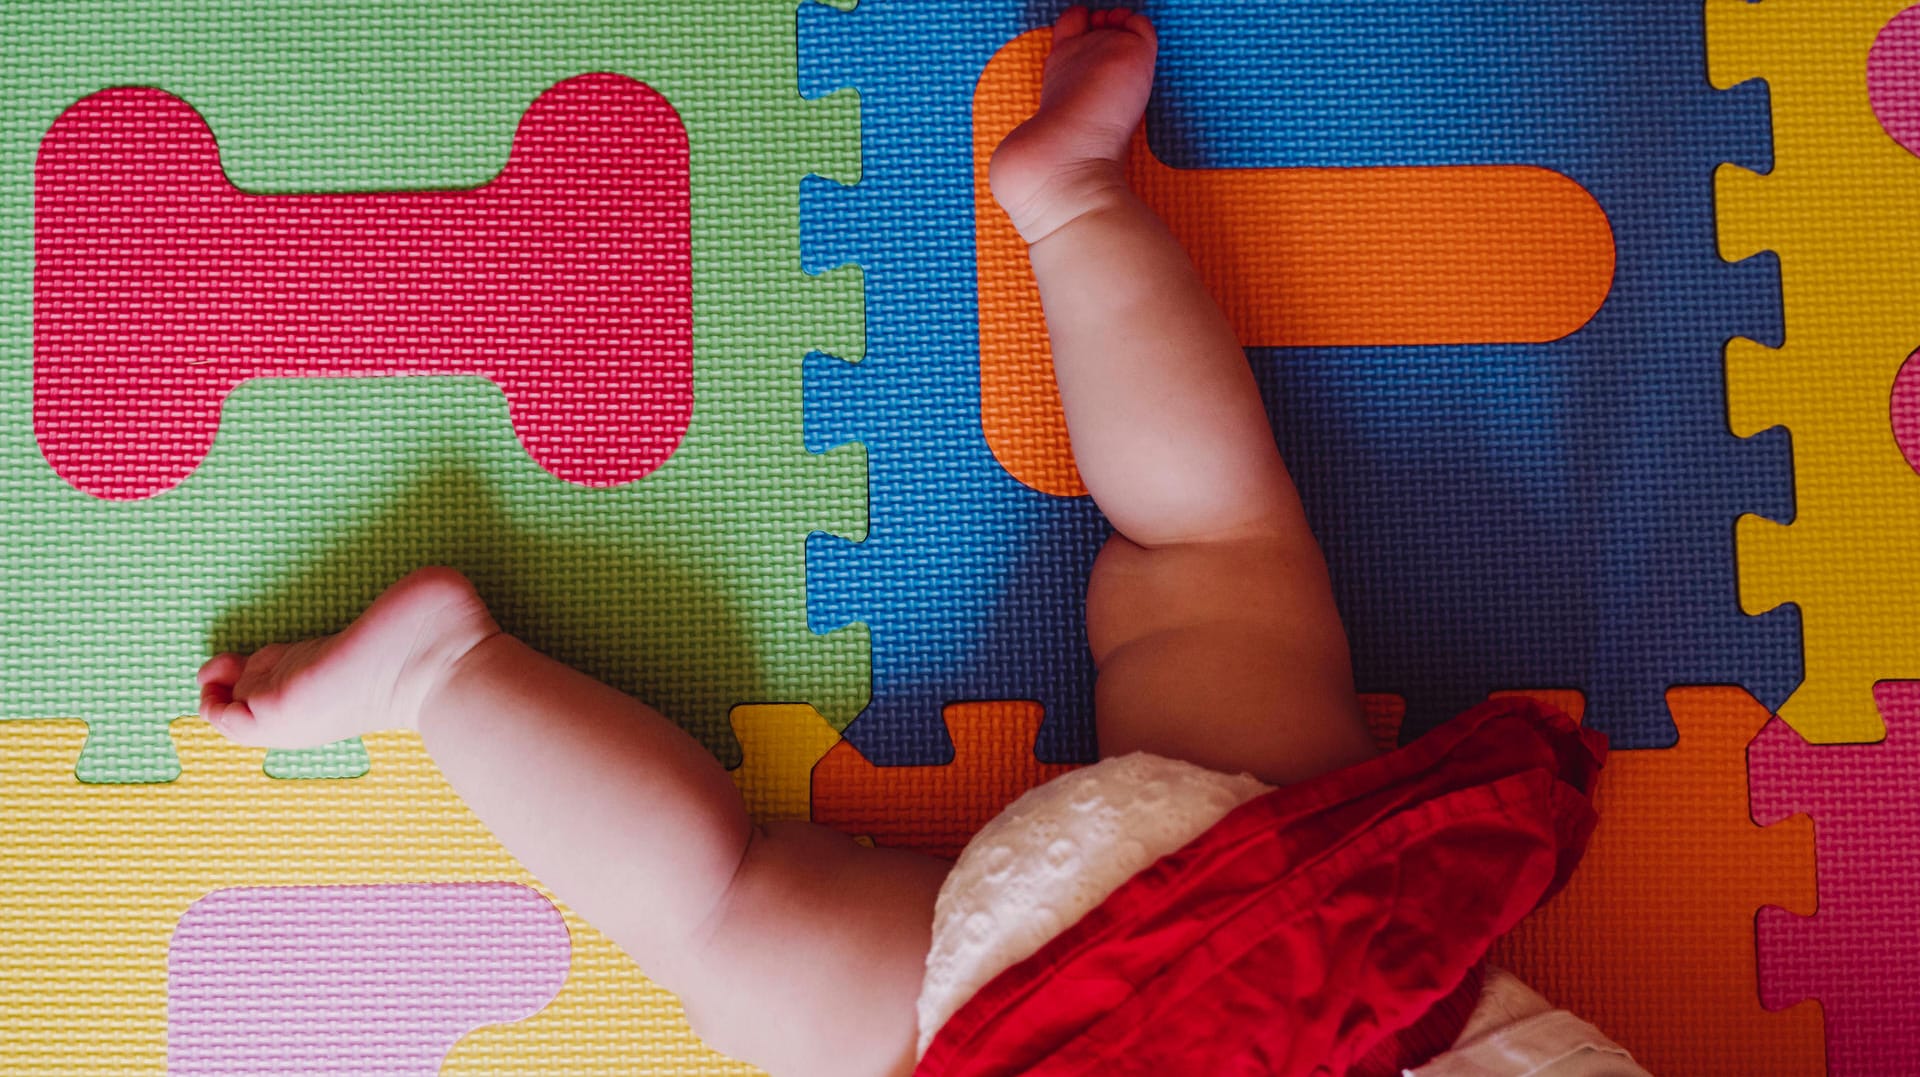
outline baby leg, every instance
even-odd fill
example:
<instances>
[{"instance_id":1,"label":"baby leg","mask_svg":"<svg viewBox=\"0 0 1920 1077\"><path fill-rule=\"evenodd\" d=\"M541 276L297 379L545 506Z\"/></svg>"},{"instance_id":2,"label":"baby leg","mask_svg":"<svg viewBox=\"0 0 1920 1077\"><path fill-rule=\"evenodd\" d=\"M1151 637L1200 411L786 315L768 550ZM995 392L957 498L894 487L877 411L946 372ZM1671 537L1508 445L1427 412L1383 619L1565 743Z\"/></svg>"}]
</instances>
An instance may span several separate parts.
<instances>
[{"instance_id":1,"label":"baby leg","mask_svg":"<svg viewBox=\"0 0 1920 1077\"><path fill-rule=\"evenodd\" d=\"M1157 41L1147 18L1121 10L1090 13L1075 6L1056 23L1039 112L1005 140L990 166L994 194L1029 244L1076 462L1096 502L1118 531L1095 564L1088 593L1088 634L1100 672L1095 705L1102 755L1143 749L1278 783L1297 780L1365 758L1373 752L1354 694L1347 643L1321 553L1277 450L1251 371L1230 326L1172 234L1127 187L1121 162L1148 98Z\"/></svg>"},{"instance_id":2,"label":"baby leg","mask_svg":"<svg viewBox=\"0 0 1920 1077\"><path fill-rule=\"evenodd\" d=\"M916 1043L916 1004L945 862L897 850L868 849L826 828L800 823L753 825L726 773L697 742L653 709L532 649L499 629L466 579L448 569L422 569L394 586L339 635L212 659L202 671L202 714L231 739L261 747L302 747L382 729L414 728L456 792L511 853L552 892L621 947L648 975L681 997L696 1031L717 1049L778 1074L890 1074L910 1072Z\"/></svg>"}]
</instances>

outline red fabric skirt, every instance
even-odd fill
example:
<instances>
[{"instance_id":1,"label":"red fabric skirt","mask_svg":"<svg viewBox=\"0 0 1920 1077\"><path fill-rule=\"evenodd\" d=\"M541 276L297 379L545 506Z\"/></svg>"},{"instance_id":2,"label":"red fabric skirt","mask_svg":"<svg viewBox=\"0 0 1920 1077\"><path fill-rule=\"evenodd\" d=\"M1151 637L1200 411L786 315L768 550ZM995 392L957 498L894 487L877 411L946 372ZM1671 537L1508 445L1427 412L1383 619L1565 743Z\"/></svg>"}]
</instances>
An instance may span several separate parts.
<instances>
[{"instance_id":1,"label":"red fabric skirt","mask_svg":"<svg viewBox=\"0 0 1920 1077\"><path fill-rule=\"evenodd\" d=\"M1398 751L1258 797L1234 810L1200 837L1139 873L1035 954L990 981L939 1030L915 1076L1151 1074L1155 1077L1343 1074L1460 987L1496 939L1563 885L1581 856L1596 819L1589 796L1607 751L1604 737L1531 700L1514 696L1477 706Z\"/></svg>"}]
</instances>

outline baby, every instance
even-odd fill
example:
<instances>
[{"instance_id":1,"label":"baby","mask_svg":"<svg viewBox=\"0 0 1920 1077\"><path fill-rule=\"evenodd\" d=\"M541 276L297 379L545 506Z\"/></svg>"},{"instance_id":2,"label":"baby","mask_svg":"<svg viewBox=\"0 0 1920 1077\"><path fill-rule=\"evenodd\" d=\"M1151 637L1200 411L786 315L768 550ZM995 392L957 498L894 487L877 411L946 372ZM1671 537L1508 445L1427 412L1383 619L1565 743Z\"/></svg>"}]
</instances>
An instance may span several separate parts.
<instances>
[{"instance_id":1,"label":"baby","mask_svg":"<svg viewBox=\"0 0 1920 1077\"><path fill-rule=\"evenodd\" d=\"M1481 962L1488 943L1565 880L1593 822L1584 795L1605 749L1561 717L1514 704L1477 708L1404 750L1377 758L1357 702L1346 641L1322 556L1280 457L1241 345L1169 231L1127 187L1121 161L1149 97L1157 38L1145 15L1072 7L1055 24L1040 108L993 155L991 189L1031 249L1078 470L1115 531L1093 566L1086 599L1101 762L1029 792L970 844L958 863L857 842L807 822L752 823L726 773L698 743L650 707L535 651L499 627L471 585L452 569L425 568L396 583L339 635L214 657L200 671L202 717L239 744L295 749L393 728L415 730L455 790L526 868L683 1000L691 1026L716 1049L781 1075L1074 1072L1253 1073L1642 1073L1600 1034ZM1261 894L1224 913L1215 892ZM1117 971L1142 948L1161 948L1141 969Z\"/></svg>"}]
</instances>

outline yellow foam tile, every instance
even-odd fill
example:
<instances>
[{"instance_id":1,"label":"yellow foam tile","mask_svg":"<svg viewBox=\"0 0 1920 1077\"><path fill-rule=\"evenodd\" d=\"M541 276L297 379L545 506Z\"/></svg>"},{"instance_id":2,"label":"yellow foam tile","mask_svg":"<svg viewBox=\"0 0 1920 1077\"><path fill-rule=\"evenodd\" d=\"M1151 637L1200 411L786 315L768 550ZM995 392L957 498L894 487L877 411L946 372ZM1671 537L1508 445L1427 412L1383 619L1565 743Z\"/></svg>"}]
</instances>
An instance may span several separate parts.
<instances>
[{"instance_id":1,"label":"yellow foam tile","mask_svg":"<svg viewBox=\"0 0 1920 1077\"><path fill-rule=\"evenodd\" d=\"M741 745L743 765L730 772L756 824L777 820L811 820L812 807L812 772L817 763L843 738L810 706L801 704L737 705L728 718Z\"/></svg>"},{"instance_id":2,"label":"yellow foam tile","mask_svg":"<svg viewBox=\"0 0 1920 1077\"><path fill-rule=\"evenodd\" d=\"M1735 538L1743 606L1753 613L1789 601L1801 609L1806 681L1779 709L1779 716L1810 742L1877 741L1884 730L1871 693L1875 680L1920 678L1920 654L1910 645L1910 611L1920 604L1920 572L1914 572L1911 536L1920 532L1920 478L1906 462L1890 434L1890 394L1896 373L1920 340L1920 275L1912 272L1911 244L1920 233L1920 162L1883 131L1867 93L1866 63L1877 33L1911 1L1707 0L1709 68L1717 86L1759 76L1770 85L1776 164L1764 178L1723 169L1716 184L1722 250L1729 256L1770 248L1781 258L1784 346L1766 354L1736 340L1727 349L1729 421L1737 435L1784 424L1792 438L1797 515L1785 530L1743 519Z\"/></svg>"},{"instance_id":3,"label":"yellow foam tile","mask_svg":"<svg viewBox=\"0 0 1920 1077\"><path fill-rule=\"evenodd\" d=\"M193 901L219 888L253 886L509 881L537 888L560 908L572 938L572 959L567 983L552 1004L524 1021L476 1030L454 1047L443 1067L444 1074L753 1074L760 1072L705 1049L689 1030L677 999L647 979L617 947L554 898L497 843L450 788L413 733L379 733L363 738L373 766L366 776L350 780L275 781L262 773L264 751L233 746L196 718L175 721L171 731L184 769L172 783L136 785L82 784L72 774L86 731L78 720L14 721L0 727L0 978L10 986L0 1010L0 1074L162 1073L166 1066L167 950L172 931Z\"/></svg>"}]
</instances>

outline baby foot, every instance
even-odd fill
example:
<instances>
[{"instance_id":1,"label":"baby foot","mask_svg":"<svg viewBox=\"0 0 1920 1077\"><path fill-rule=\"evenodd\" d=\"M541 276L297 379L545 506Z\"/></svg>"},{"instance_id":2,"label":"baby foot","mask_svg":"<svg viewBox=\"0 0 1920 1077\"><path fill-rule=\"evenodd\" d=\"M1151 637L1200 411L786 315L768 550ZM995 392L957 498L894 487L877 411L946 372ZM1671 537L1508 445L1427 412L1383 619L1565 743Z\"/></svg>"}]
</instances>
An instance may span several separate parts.
<instances>
[{"instance_id":1,"label":"baby foot","mask_svg":"<svg viewBox=\"0 0 1920 1077\"><path fill-rule=\"evenodd\" d=\"M996 150L988 170L992 193L1030 245L1125 188L1123 163L1130 139L1142 118L1151 88L1158 39L1149 19L1126 8L1090 12L1077 4L1062 14L1053 29L1053 44L1044 69L1041 103L1035 115L1013 131Z\"/></svg>"},{"instance_id":2,"label":"baby foot","mask_svg":"<svg viewBox=\"0 0 1920 1077\"><path fill-rule=\"evenodd\" d=\"M339 634L291 643L273 643L247 656L224 652L207 662L199 672L201 716L234 742L256 747L299 748L322 745L383 729L416 729L421 704L442 683L460 657L500 630L468 580L450 568L428 567L414 572L387 589L361 616Z\"/></svg>"}]
</instances>

